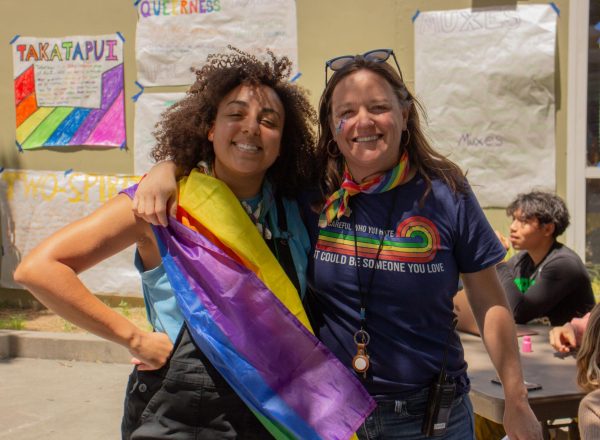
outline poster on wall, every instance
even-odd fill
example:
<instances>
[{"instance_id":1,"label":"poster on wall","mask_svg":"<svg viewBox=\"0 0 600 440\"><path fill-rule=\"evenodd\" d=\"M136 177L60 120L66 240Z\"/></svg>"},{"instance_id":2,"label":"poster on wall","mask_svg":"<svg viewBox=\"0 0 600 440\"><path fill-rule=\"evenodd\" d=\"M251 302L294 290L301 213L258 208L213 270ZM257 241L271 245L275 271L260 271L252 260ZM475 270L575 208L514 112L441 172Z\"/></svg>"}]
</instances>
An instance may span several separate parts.
<instances>
[{"instance_id":1,"label":"poster on wall","mask_svg":"<svg viewBox=\"0 0 600 440\"><path fill-rule=\"evenodd\" d=\"M188 85L194 82L195 76L191 69L201 67L209 54L223 51L230 45L252 53L264 54L266 49L270 49L278 55L285 55L293 61L297 71L297 40L296 5L294 0L174 0L170 1L152 0L142 0L137 3L138 20L136 35L136 53L138 80L143 86L165 86Z\"/></svg>"},{"instance_id":2,"label":"poster on wall","mask_svg":"<svg viewBox=\"0 0 600 440\"><path fill-rule=\"evenodd\" d=\"M7 169L0 173L0 201L2 244L3 252L0 271L0 286L11 288L21 288L13 281L12 274L23 256L29 252L45 238L64 226L91 213L123 189L137 182L139 178L133 176L88 174L76 172L46 171L34 171ZM107 294L123 296L141 296L140 277L133 264L134 246L79 274L85 285L95 294Z\"/></svg>"},{"instance_id":3,"label":"poster on wall","mask_svg":"<svg viewBox=\"0 0 600 440\"><path fill-rule=\"evenodd\" d=\"M435 148L468 171L468 178L483 207L506 207L518 193L529 191L533 188L555 189L555 47L557 12L549 5L537 4L503 8L453 10L421 13L415 21L415 87L417 97L424 105L428 118L427 130Z\"/></svg>"},{"instance_id":4,"label":"poster on wall","mask_svg":"<svg viewBox=\"0 0 600 440\"><path fill-rule=\"evenodd\" d=\"M134 174L138 175L142 175L148 172L154 163L154 161L151 156L151 152L156 142L153 134L156 124L160 119L162 113L175 103L184 97L186 93L142 93L137 100L135 106L135 121L134 125L135 129L134 137Z\"/></svg>"},{"instance_id":5,"label":"poster on wall","mask_svg":"<svg viewBox=\"0 0 600 440\"><path fill-rule=\"evenodd\" d=\"M94 36L72 36L57 38L19 37L12 42L16 115L16 142L24 150L42 147L67 146L87 146L120 147L125 145L123 40L120 34Z\"/></svg>"}]
</instances>

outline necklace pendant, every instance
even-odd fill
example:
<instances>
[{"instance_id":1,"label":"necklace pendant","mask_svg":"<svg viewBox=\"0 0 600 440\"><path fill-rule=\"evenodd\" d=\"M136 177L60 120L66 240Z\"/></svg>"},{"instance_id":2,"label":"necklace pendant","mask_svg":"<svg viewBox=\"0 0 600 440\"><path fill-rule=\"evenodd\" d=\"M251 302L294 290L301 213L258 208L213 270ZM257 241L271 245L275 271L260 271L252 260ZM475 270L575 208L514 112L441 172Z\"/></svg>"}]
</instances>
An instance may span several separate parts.
<instances>
[{"instance_id":1,"label":"necklace pendant","mask_svg":"<svg viewBox=\"0 0 600 440\"><path fill-rule=\"evenodd\" d=\"M358 343L357 346L357 354L353 357L352 362L352 367L357 373L362 374L365 379L366 377L366 373L370 365L369 357L366 350L366 344Z\"/></svg>"},{"instance_id":2,"label":"necklace pendant","mask_svg":"<svg viewBox=\"0 0 600 440\"><path fill-rule=\"evenodd\" d=\"M366 347L370 340L370 335L362 328L354 334L354 340L357 347L357 351L356 355L352 358L352 367L357 373L362 374L364 379L366 379L366 373L369 368L370 364L369 356L367 352Z\"/></svg>"}]
</instances>

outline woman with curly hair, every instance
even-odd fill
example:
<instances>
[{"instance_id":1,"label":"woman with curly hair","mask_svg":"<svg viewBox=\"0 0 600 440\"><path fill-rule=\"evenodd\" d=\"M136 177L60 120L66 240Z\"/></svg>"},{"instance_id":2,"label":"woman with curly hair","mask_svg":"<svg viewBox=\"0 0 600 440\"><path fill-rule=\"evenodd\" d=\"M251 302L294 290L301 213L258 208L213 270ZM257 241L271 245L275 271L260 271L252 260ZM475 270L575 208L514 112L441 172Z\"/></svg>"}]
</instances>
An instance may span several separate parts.
<instances>
[{"instance_id":1,"label":"woman with curly hair","mask_svg":"<svg viewBox=\"0 0 600 440\"><path fill-rule=\"evenodd\" d=\"M584 391L588 393L582 400L579 405L578 420L580 435L583 440L600 438L600 306L596 305L591 311L587 327L583 335L581 346L577 354L577 383Z\"/></svg>"},{"instance_id":2,"label":"woman with curly hair","mask_svg":"<svg viewBox=\"0 0 600 440\"><path fill-rule=\"evenodd\" d=\"M265 285L275 292L281 284L293 302L304 289L309 240L294 199L298 190L312 183L311 166L314 162L314 113L303 90L288 81L291 69L289 58L273 56L266 62L232 47L230 52L210 56L185 98L164 113L155 133L158 142L152 154L156 160L169 159L188 176L179 183L178 223L168 230L156 230L133 214L130 203L136 188L129 188L89 216L59 230L27 255L14 273L15 280L28 288L43 304L84 329L122 345L130 350L136 364L128 385L122 427L123 439L186 439L265 438L282 427L264 420L259 393L250 390L260 381L252 369L254 352L259 353L255 363L266 369L278 366L262 365L261 360L275 344L274 328L260 329L255 322L271 319L275 311L256 309L262 316L229 316L230 310L249 301L246 290L257 291L250 301L261 301ZM153 332L142 330L97 299L80 280L77 274L133 244L137 244L136 265L141 272L144 296ZM190 262L188 271L204 263L201 273L182 282L200 282L193 296L189 285L178 293L182 283L179 270ZM238 319L270 340L253 340ZM270 383L267 374L267 389L284 393L286 385ZM301 337L312 339L308 345L317 346L317 340L304 329L297 329ZM273 281L267 277L265 266L280 277ZM306 403L288 402L299 413ZM236 358L231 354L245 348L245 355ZM294 356L284 347L281 351L290 359ZM179 242L173 240L170 234L179 234ZM303 367L293 364L294 374ZM321 359L328 355L319 347ZM274 405L272 395L265 406ZM293 311L302 321L302 311Z\"/></svg>"}]
</instances>

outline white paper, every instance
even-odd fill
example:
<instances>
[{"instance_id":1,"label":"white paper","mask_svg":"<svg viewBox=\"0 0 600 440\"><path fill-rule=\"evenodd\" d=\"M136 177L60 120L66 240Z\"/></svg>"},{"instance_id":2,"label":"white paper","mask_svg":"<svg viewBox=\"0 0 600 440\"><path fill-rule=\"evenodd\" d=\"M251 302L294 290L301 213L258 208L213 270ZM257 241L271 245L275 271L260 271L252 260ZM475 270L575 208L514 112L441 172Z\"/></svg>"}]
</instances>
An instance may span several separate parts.
<instances>
[{"instance_id":1,"label":"white paper","mask_svg":"<svg viewBox=\"0 0 600 440\"><path fill-rule=\"evenodd\" d=\"M503 207L508 205L517 194L534 188L555 189L555 102L554 83L556 23L557 14L550 5L537 4L503 8L471 9L421 13L415 22L415 85L417 98L424 104L428 117L428 133L435 149L447 155L465 170L482 207Z\"/></svg>"},{"instance_id":2,"label":"white paper","mask_svg":"<svg viewBox=\"0 0 600 440\"><path fill-rule=\"evenodd\" d=\"M28 253L45 238L64 226L92 212L123 189L137 182L138 178L133 176L97 175L74 172L66 174L59 171L31 171L6 169L0 175L0 204L3 252L1 264L0 285L9 288L22 288L13 281L12 275L21 258ZM84 283L93 293L129 296L142 296L140 276L133 264L133 246L84 272L80 276Z\"/></svg>"},{"instance_id":3,"label":"white paper","mask_svg":"<svg viewBox=\"0 0 600 440\"><path fill-rule=\"evenodd\" d=\"M160 119L162 113L169 107L184 97L186 93L142 93L136 102L135 107L135 115L134 170L134 174L138 175L142 175L148 172L150 168L155 164L150 154L156 142L153 134L156 124Z\"/></svg>"},{"instance_id":4,"label":"white paper","mask_svg":"<svg viewBox=\"0 0 600 440\"><path fill-rule=\"evenodd\" d=\"M136 35L136 55L138 71L138 81L145 86L188 85L194 83L195 77L190 68L200 68L205 62L208 54L222 52L229 45L257 54L264 54L267 48L279 55L286 55L293 61L297 70L297 39L296 8L294 0L173 0L168 2L159 0L142 0L138 5L138 19Z\"/></svg>"}]
</instances>

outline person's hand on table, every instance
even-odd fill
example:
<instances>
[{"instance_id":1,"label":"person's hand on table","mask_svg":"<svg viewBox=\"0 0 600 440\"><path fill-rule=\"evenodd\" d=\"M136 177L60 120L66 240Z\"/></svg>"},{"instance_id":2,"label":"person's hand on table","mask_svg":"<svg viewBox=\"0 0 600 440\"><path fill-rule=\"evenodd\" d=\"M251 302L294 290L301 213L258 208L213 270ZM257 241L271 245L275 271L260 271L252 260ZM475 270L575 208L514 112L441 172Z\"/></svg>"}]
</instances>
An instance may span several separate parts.
<instances>
[{"instance_id":1,"label":"person's hand on table","mask_svg":"<svg viewBox=\"0 0 600 440\"><path fill-rule=\"evenodd\" d=\"M555 350L562 353L567 353L571 351L577 347L576 336L574 329L570 323L566 323L563 325L558 327L554 327L549 333L549 337L550 343Z\"/></svg>"}]
</instances>

